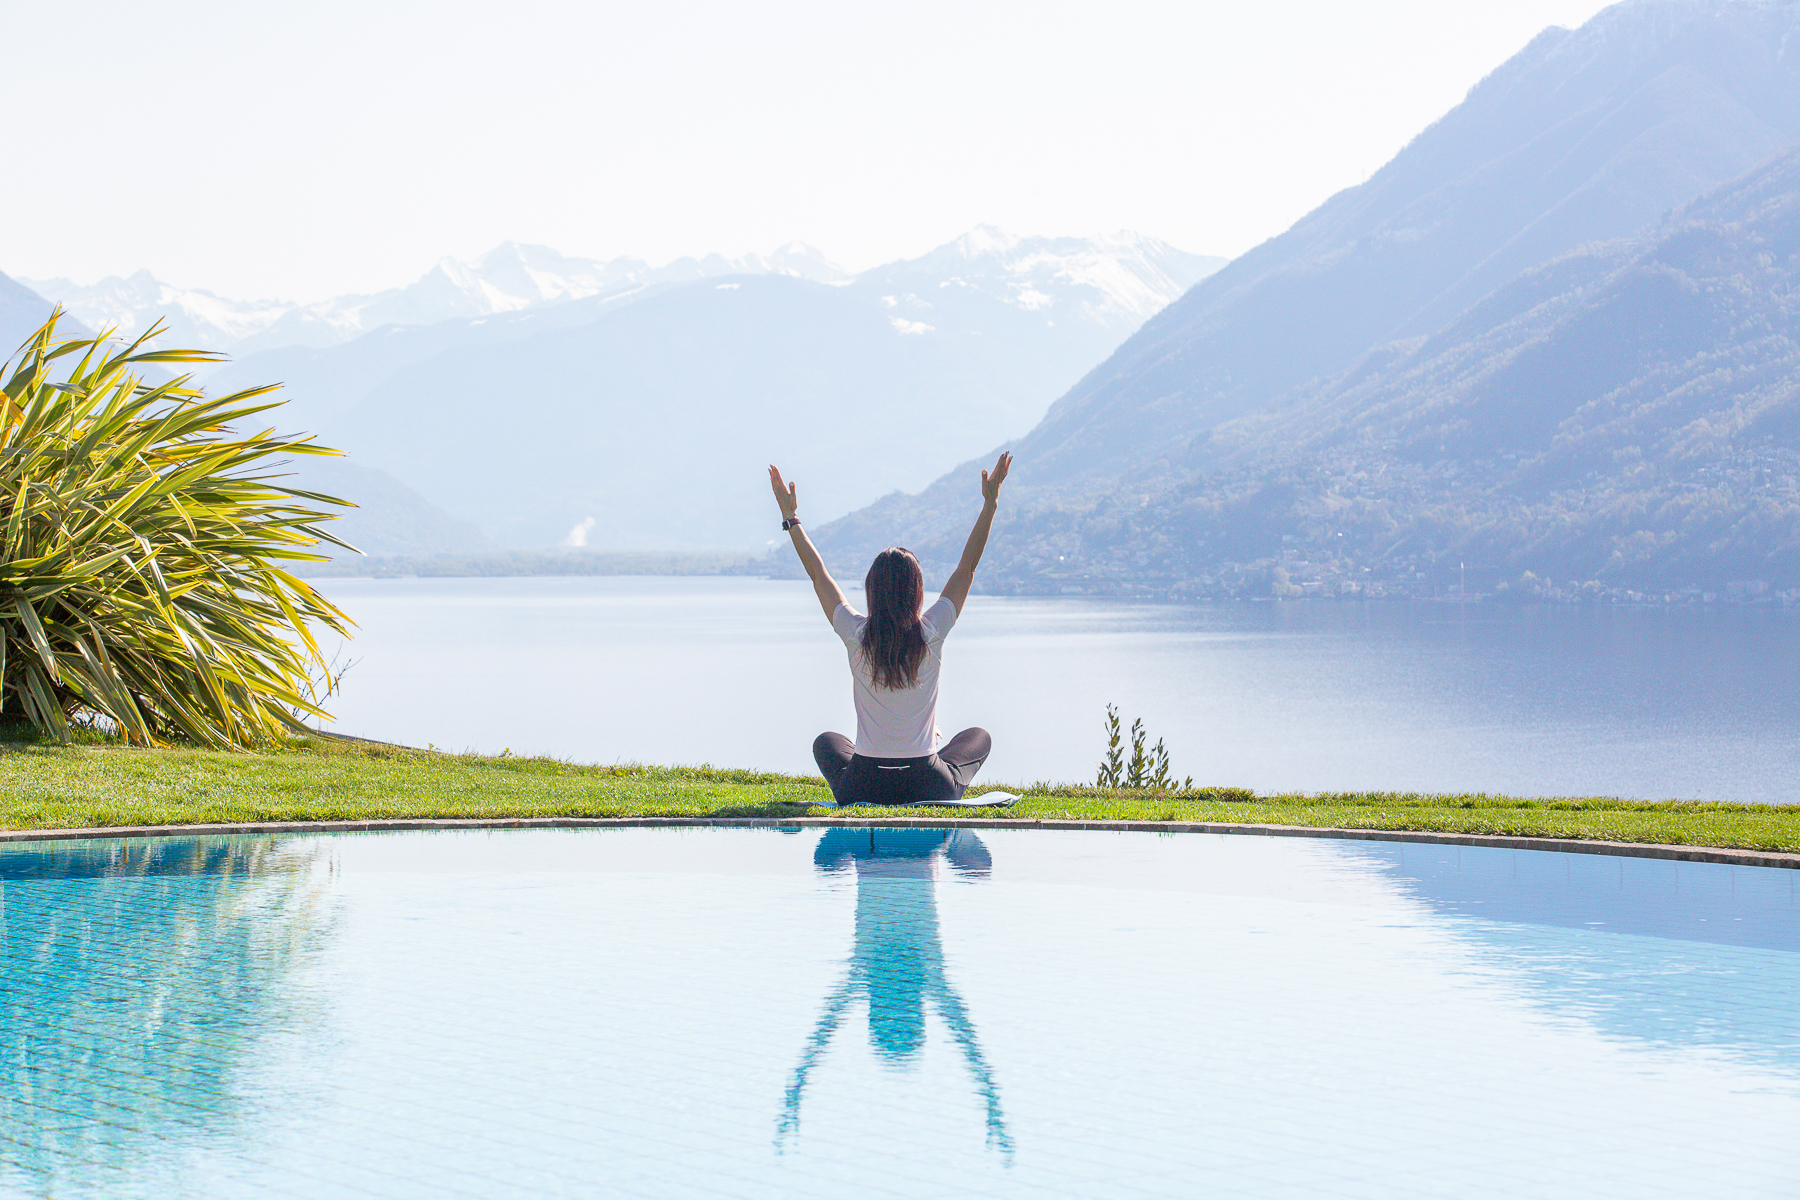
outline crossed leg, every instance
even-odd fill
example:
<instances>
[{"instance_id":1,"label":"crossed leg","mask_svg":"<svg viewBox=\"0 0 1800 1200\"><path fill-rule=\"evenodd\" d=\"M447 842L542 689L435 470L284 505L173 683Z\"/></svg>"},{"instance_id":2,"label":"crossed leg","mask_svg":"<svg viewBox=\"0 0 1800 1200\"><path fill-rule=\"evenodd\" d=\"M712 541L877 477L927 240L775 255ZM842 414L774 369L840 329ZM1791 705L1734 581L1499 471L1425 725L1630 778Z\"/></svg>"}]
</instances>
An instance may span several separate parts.
<instances>
[{"instance_id":1,"label":"crossed leg","mask_svg":"<svg viewBox=\"0 0 1800 1200\"><path fill-rule=\"evenodd\" d=\"M959 732L938 751L938 758L948 769L958 798L971 782L991 752L992 740L988 731L979 727L970 727Z\"/></svg>"}]
</instances>

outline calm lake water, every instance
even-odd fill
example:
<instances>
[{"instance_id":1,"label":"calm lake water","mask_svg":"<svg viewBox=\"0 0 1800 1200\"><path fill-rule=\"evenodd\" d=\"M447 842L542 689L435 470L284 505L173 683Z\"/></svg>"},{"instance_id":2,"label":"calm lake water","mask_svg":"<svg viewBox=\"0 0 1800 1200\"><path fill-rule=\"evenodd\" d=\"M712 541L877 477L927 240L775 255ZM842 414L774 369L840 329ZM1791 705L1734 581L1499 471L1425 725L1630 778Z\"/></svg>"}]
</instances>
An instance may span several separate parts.
<instances>
[{"instance_id":1,"label":"calm lake water","mask_svg":"<svg viewBox=\"0 0 1800 1200\"><path fill-rule=\"evenodd\" d=\"M1175 769L1200 783L1297 790L1387 789L1790 802L1800 798L1800 615L1762 606L1671 610L1304 601L1191 607L1077 599L1011 599L974 596L948 644L939 722L947 734L969 724L988 727L996 745L983 779L1089 781L1104 750L1104 706L1111 701L1167 742ZM748 579L612 578L329 580L324 590L361 624L335 710L337 731L442 749L545 754L586 762L698 763L811 772L810 741L824 728L854 732L845 656L805 583Z\"/></svg>"}]
</instances>

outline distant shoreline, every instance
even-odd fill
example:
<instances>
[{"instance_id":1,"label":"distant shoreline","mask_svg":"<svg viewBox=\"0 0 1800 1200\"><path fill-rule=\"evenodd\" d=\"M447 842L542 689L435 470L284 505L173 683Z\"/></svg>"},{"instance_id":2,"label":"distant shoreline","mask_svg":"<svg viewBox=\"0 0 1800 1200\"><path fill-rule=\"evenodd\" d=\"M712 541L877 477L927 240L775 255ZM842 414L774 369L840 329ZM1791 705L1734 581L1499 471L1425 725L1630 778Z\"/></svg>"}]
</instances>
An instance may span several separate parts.
<instances>
[{"instance_id":1,"label":"distant shoreline","mask_svg":"<svg viewBox=\"0 0 1800 1200\"><path fill-rule=\"evenodd\" d=\"M506 551L483 554L414 556L367 556L306 565L295 572L307 579L364 578L468 578L606 576L753 576L769 574L767 560L749 554L724 552L619 552L571 549Z\"/></svg>"},{"instance_id":2,"label":"distant shoreline","mask_svg":"<svg viewBox=\"0 0 1800 1200\"><path fill-rule=\"evenodd\" d=\"M1424 587L1331 591L1311 590L1285 595L1206 592L1184 581L1081 580L1002 578L977 582L974 593L1013 598L1078 598L1192 605L1286 601L1408 601L1440 604L1521 607L1527 605L1682 608L1800 607L1800 591L1700 590L1641 590L1620 588L1564 594L1509 594L1502 592L1433 592ZM792 580L804 578L789 565L759 555L725 552L646 552L566 550L519 551L484 554L428 556L373 556L306 565L295 572L308 579L603 577L735 577Z\"/></svg>"}]
</instances>

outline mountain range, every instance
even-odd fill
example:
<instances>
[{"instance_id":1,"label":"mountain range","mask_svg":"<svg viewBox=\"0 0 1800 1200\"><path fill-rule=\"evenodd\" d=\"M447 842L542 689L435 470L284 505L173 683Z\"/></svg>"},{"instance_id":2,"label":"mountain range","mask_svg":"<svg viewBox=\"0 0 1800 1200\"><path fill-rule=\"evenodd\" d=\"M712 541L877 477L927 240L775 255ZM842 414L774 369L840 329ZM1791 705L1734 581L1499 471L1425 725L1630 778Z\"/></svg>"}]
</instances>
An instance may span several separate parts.
<instances>
[{"instance_id":1,"label":"mountain range","mask_svg":"<svg viewBox=\"0 0 1800 1200\"><path fill-rule=\"evenodd\" d=\"M1332 586L1436 579L1471 559L1488 584L1533 575L1645 588L1749 577L1800 581L1784 496L1797 440L1785 413L1794 370L1789 213L1799 185L1788 150L1800 132L1800 6L1769 0L1625 0L1576 30L1548 29L1371 177L1208 278L1152 320L1060 398L1013 448L1018 461L994 578L1013 590L1184 590L1223 594L1296 588L1301 577ZM956 554L976 471L992 450L915 495L890 497L817 535L833 557L856 559L898 539L942 566Z\"/></svg>"},{"instance_id":2,"label":"mountain range","mask_svg":"<svg viewBox=\"0 0 1800 1200\"><path fill-rule=\"evenodd\" d=\"M329 349L292 347L244 357L207 379L215 391L283 381L286 421L352 452L352 464L382 469L443 512L505 546L583 545L602 549L761 549L769 539L763 466L780 460L803 482L809 519L829 519L902 487L920 487L976 449L1029 428L1049 401L1168 302L1221 263L1131 233L1091 239L1013 237L985 226L921 257L831 281L770 272L643 283L557 304L416 326L392 325Z\"/></svg>"},{"instance_id":3,"label":"mountain range","mask_svg":"<svg viewBox=\"0 0 1800 1200\"><path fill-rule=\"evenodd\" d=\"M183 288L161 282L144 270L82 286L62 278L17 280L93 329L116 329L121 336L134 337L160 320L168 327L167 344L244 355L287 346L325 347L340 344L387 325L413 326L516 311L599 295L613 295L652 285L726 275L771 273L829 282L849 277L815 249L797 241L766 255L684 257L656 268L637 258L621 257L606 261L565 256L547 247L508 242L471 261L444 258L413 284L377 293L345 295L314 303L228 299L202 289Z\"/></svg>"},{"instance_id":4,"label":"mountain range","mask_svg":"<svg viewBox=\"0 0 1800 1200\"><path fill-rule=\"evenodd\" d=\"M304 307L232 302L166 287L144 274L76 290L64 281L36 281L82 322L130 334L165 319L168 343L231 349L241 357L202 376L213 393L282 382L280 421L351 452L349 459L294 463L295 484L358 502L335 531L371 554L412 555L565 545L604 549L760 549L769 541L760 468L777 457L805 475L809 515L829 519L900 487L919 487L975 449L1030 427L1048 400L1189 286L1224 263L1130 233L1098 238L1020 238L983 226L925 255L849 276L798 242L765 257L684 259L655 269L630 258L598 263L510 242L470 264L446 260L409 288ZM21 312L32 312L31 293L7 281Z\"/></svg>"}]
</instances>

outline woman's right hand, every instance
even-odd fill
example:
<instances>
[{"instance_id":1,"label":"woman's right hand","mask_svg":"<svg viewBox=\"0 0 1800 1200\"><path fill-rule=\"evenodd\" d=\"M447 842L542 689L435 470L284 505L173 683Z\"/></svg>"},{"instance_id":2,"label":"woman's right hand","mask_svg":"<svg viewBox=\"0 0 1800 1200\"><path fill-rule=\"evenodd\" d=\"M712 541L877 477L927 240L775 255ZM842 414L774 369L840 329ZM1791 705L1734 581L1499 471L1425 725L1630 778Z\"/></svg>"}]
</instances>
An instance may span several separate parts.
<instances>
[{"instance_id":1,"label":"woman's right hand","mask_svg":"<svg viewBox=\"0 0 1800 1200\"><path fill-rule=\"evenodd\" d=\"M796 485L789 483L785 483L779 470L776 466L770 464L769 471L771 485L784 521L792 519L797 514L797 500Z\"/></svg>"},{"instance_id":2,"label":"woman's right hand","mask_svg":"<svg viewBox=\"0 0 1800 1200\"><path fill-rule=\"evenodd\" d=\"M790 529L792 543L814 586L816 596L828 621L834 619L836 611L847 602L841 590L831 577L817 551L803 529L796 523ZM785 482L778 468L771 464L769 468L770 483L785 522L795 519L797 511L797 497L795 485Z\"/></svg>"}]
</instances>

